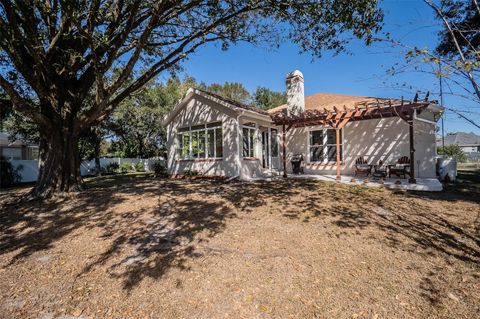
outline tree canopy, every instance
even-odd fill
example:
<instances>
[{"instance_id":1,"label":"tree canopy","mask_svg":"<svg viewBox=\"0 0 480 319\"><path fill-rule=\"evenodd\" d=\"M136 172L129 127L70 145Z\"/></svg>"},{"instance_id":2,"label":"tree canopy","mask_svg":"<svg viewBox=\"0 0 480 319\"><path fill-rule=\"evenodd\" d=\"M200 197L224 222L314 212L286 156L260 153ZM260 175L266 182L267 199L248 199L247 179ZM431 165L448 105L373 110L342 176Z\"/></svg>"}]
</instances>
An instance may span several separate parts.
<instances>
[{"instance_id":1,"label":"tree canopy","mask_svg":"<svg viewBox=\"0 0 480 319\"><path fill-rule=\"evenodd\" d=\"M453 27L452 29L454 37L452 35L445 24L439 33L439 43L436 48L436 50L441 56L458 57L459 53L454 41L457 40L459 46L468 58L478 58L480 47L480 11L478 2L472 0L468 1L450 0L442 0L442 11L445 17Z\"/></svg>"},{"instance_id":2,"label":"tree canopy","mask_svg":"<svg viewBox=\"0 0 480 319\"><path fill-rule=\"evenodd\" d=\"M264 87L258 87L253 95L253 101L254 105L260 108L265 109L270 109L287 103L287 96L285 92L279 92L273 91L268 88Z\"/></svg>"},{"instance_id":3,"label":"tree canopy","mask_svg":"<svg viewBox=\"0 0 480 319\"><path fill-rule=\"evenodd\" d=\"M37 197L46 197L58 191L82 190L82 182L79 172L78 140L81 132L107 119L116 107L163 71L175 71L181 63L200 47L208 43L219 42L224 50L236 42L263 43L275 46L287 38L299 45L300 50L319 56L323 50L342 51L352 38L363 39L367 44L372 41L374 33L380 29L383 16L375 0L317 0L313 1L235 0L213 1L101 0L0 0L0 86L9 97L15 110L27 117L38 126L40 137L40 168L38 181L31 195Z\"/></svg>"},{"instance_id":4,"label":"tree canopy","mask_svg":"<svg viewBox=\"0 0 480 319\"><path fill-rule=\"evenodd\" d=\"M151 157L163 155L166 145L166 141L165 130L162 126L162 119L185 94L189 87L196 87L196 82L193 78L188 77L181 81L178 77L173 77L161 84L154 83L150 83L141 90L128 98L121 103L112 114L108 122L107 127L112 133L112 150L117 156L126 157Z\"/></svg>"}]
</instances>

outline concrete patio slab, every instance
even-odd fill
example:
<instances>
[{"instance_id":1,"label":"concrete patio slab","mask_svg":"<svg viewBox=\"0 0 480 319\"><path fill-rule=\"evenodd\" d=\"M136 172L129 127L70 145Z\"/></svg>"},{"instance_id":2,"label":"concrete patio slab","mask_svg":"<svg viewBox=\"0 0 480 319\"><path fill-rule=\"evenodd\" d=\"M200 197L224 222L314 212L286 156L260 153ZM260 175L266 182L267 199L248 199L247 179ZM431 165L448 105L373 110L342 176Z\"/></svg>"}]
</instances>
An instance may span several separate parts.
<instances>
[{"instance_id":1,"label":"concrete patio slab","mask_svg":"<svg viewBox=\"0 0 480 319\"><path fill-rule=\"evenodd\" d=\"M363 177L341 176L341 180L337 181L335 175L325 175L303 174L295 175L290 173L287 178L292 179L307 179L324 181L337 182L352 185L362 185L370 187L385 187L391 189L419 191L426 191L433 192L442 191L443 187L439 180L432 178L417 178L415 184L408 183L408 179L394 178L377 179L371 177L367 178ZM282 176L276 175L270 176L266 175L265 177L254 178L248 180L251 181L261 180L263 181L284 179Z\"/></svg>"}]
</instances>

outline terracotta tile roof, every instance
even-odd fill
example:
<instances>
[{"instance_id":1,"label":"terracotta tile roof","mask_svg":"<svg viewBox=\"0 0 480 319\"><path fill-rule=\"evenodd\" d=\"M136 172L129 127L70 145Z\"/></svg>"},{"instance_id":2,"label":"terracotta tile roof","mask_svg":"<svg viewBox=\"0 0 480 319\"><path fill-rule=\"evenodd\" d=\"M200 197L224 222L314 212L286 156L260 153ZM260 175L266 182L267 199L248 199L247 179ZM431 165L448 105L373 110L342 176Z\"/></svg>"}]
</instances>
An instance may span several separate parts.
<instances>
[{"instance_id":1,"label":"terracotta tile roof","mask_svg":"<svg viewBox=\"0 0 480 319\"><path fill-rule=\"evenodd\" d=\"M321 93L317 93L305 97L305 110L318 110L323 111L324 107L328 110L334 110L334 106L341 110L345 107L350 110L355 109L356 105L361 108L367 105L371 106L375 106L379 103L387 103L389 100L393 103L401 102L401 100L397 99L378 98L374 97L360 96L354 96L341 94ZM267 111L270 113L276 113L281 111L286 108L286 104L273 108Z\"/></svg>"}]
</instances>

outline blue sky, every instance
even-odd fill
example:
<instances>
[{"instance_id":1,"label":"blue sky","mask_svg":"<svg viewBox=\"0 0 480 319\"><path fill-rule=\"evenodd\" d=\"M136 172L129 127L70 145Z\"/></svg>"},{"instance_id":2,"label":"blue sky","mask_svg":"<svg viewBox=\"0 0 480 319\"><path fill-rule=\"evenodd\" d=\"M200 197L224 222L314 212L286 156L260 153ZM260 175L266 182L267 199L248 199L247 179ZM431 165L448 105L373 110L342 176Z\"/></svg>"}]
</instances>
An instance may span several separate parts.
<instances>
[{"instance_id":1,"label":"blue sky","mask_svg":"<svg viewBox=\"0 0 480 319\"><path fill-rule=\"evenodd\" d=\"M295 69L301 70L305 78L305 91L307 95L317 92L325 92L384 97L403 97L407 99L413 98L414 91L402 91L397 83L407 82L415 88L425 89L438 93L438 78L416 73L409 73L392 79L385 75L385 70L394 63L403 61L402 49L389 48L384 44L367 47L362 43L355 42L348 46L350 54L345 53L335 56L327 52L320 58L313 59L309 54L299 54L297 45L290 43L285 43L278 49L273 50L265 47L257 47L247 44L234 45L227 51L222 51L218 45L210 45L201 49L184 64L183 75L189 75L208 84L215 82L222 83L226 81L243 83L248 90L252 91L258 86L265 86L281 92L285 89L285 74ZM399 39L407 45L434 48L436 41L436 33L439 29L438 23L429 8L420 0L405 0L395 1L391 0L380 3L385 12L384 31L390 31L394 38ZM480 133L480 129L459 118L451 112L447 112L445 120L445 132L462 131ZM480 123L480 107L457 97L445 96L445 106L463 109L469 108L473 113L468 115ZM431 95L431 99L439 99L439 96ZM389 79L387 84L382 83L385 79Z\"/></svg>"}]
</instances>

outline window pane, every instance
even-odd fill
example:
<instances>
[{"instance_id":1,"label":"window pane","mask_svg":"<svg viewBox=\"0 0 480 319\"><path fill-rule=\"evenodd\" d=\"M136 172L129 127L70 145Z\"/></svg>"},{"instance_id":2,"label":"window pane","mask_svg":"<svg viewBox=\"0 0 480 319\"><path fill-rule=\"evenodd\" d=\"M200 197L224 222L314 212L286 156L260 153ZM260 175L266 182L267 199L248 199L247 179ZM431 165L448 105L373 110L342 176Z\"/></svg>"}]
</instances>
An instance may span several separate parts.
<instances>
[{"instance_id":1,"label":"window pane","mask_svg":"<svg viewBox=\"0 0 480 319\"><path fill-rule=\"evenodd\" d=\"M205 129L205 125L195 125L197 126L192 126L191 128L192 132L194 130L198 130Z\"/></svg>"},{"instance_id":2,"label":"window pane","mask_svg":"<svg viewBox=\"0 0 480 319\"><path fill-rule=\"evenodd\" d=\"M272 157L278 157L278 147L277 134L277 130L273 129L271 131L271 149Z\"/></svg>"},{"instance_id":3,"label":"window pane","mask_svg":"<svg viewBox=\"0 0 480 319\"><path fill-rule=\"evenodd\" d=\"M2 153L2 154L6 159L11 160L21 160L22 158L22 153L21 148L3 148Z\"/></svg>"},{"instance_id":4,"label":"window pane","mask_svg":"<svg viewBox=\"0 0 480 319\"><path fill-rule=\"evenodd\" d=\"M336 133L334 129L327 129L327 144L336 144Z\"/></svg>"},{"instance_id":5,"label":"window pane","mask_svg":"<svg viewBox=\"0 0 480 319\"><path fill-rule=\"evenodd\" d=\"M207 137L208 153L208 157L215 157L215 152L214 154L215 148L214 131L215 130L208 130L207 133Z\"/></svg>"},{"instance_id":6,"label":"window pane","mask_svg":"<svg viewBox=\"0 0 480 319\"><path fill-rule=\"evenodd\" d=\"M192 144L192 157L194 158L198 158L198 148L199 144L198 135L198 131L194 132L191 132L192 136L191 142Z\"/></svg>"},{"instance_id":7,"label":"window pane","mask_svg":"<svg viewBox=\"0 0 480 319\"><path fill-rule=\"evenodd\" d=\"M321 130L318 130L314 131L310 131L310 145L323 145L323 131Z\"/></svg>"},{"instance_id":8,"label":"window pane","mask_svg":"<svg viewBox=\"0 0 480 319\"><path fill-rule=\"evenodd\" d=\"M177 154L180 158L182 156L183 146L183 134L179 133L181 134L177 134L177 139L176 143L177 149Z\"/></svg>"},{"instance_id":9,"label":"window pane","mask_svg":"<svg viewBox=\"0 0 480 319\"><path fill-rule=\"evenodd\" d=\"M37 148L32 148L32 154L31 152L32 156L31 154L32 158L30 159L34 160L37 160L39 157L39 149Z\"/></svg>"},{"instance_id":10,"label":"window pane","mask_svg":"<svg viewBox=\"0 0 480 319\"><path fill-rule=\"evenodd\" d=\"M199 158L205 158L205 151L206 147L205 142L205 131L200 131L198 132L199 136L199 140L198 149Z\"/></svg>"},{"instance_id":11,"label":"window pane","mask_svg":"<svg viewBox=\"0 0 480 319\"><path fill-rule=\"evenodd\" d=\"M323 161L323 150L324 150L323 146L316 146L314 147L310 147L310 161L313 162L318 162Z\"/></svg>"},{"instance_id":12,"label":"window pane","mask_svg":"<svg viewBox=\"0 0 480 319\"><path fill-rule=\"evenodd\" d=\"M249 155L249 131L247 128L243 128L242 134L243 136L243 157L248 157Z\"/></svg>"},{"instance_id":13,"label":"window pane","mask_svg":"<svg viewBox=\"0 0 480 319\"><path fill-rule=\"evenodd\" d=\"M336 146L327 146L327 155L328 161L336 162ZM342 150L343 150L341 146L340 147L340 160L342 160L343 154Z\"/></svg>"},{"instance_id":14,"label":"window pane","mask_svg":"<svg viewBox=\"0 0 480 319\"><path fill-rule=\"evenodd\" d=\"M185 158L190 156L189 152L190 146L190 140L189 133L185 133L181 136L183 136L182 151L182 156Z\"/></svg>"},{"instance_id":15,"label":"window pane","mask_svg":"<svg viewBox=\"0 0 480 319\"><path fill-rule=\"evenodd\" d=\"M207 127L210 128L220 126L223 124L220 122L214 122L216 123L211 123L207 124Z\"/></svg>"},{"instance_id":16,"label":"window pane","mask_svg":"<svg viewBox=\"0 0 480 319\"><path fill-rule=\"evenodd\" d=\"M252 129L248 130L250 131L249 141L250 147L250 157L254 157L255 155L255 131Z\"/></svg>"},{"instance_id":17,"label":"window pane","mask_svg":"<svg viewBox=\"0 0 480 319\"><path fill-rule=\"evenodd\" d=\"M216 157L223 157L223 141L222 128L217 128L216 130L215 128L215 132L216 144L215 142L216 148Z\"/></svg>"},{"instance_id":18,"label":"window pane","mask_svg":"<svg viewBox=\"0 0 480 319\"><path fill-rule=\"evenodd\" d=\"M336 146L327 146L327 157L328 161L336 161Z\"/></svg>"}]
</instances>

